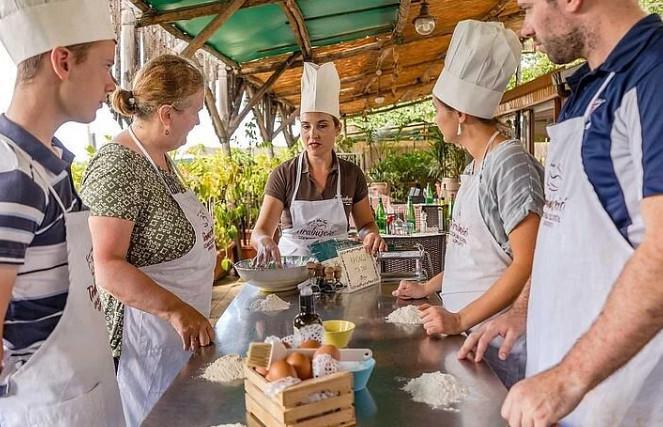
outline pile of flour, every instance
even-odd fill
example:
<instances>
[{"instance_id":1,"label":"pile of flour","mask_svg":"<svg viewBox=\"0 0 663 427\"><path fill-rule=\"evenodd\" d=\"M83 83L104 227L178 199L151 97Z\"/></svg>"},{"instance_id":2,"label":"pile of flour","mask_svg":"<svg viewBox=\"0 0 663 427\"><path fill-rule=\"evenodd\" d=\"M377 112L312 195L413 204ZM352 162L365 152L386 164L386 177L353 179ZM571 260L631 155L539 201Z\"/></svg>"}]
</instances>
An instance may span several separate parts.
<instances>
[{"instance_id":1,"label":"pile of flour","mask_svg":"<svg viewBox=\"0 0 663 427\"><path fill-rule=\"evenodd\" d=\"M290 308L290 303L283 300L274 294L269 294L266 298L262 299L258 299L252 302L250 306L250 310L254 312L262 312L279 311L286 310Z\"/></svg>"},{"instance_id":2,"label":"pile of flour","mask_svg":"<svg viewBox=\"0 0 663 427\"><path fill-rule=\"evenodd\" d=\"M409 306L402 307L394 311L385 318L388 323L415 324L422 324L422 321L419 316L416 306L412 305L407 305Z\"/></svg>"},{"instance_id":3,"label":"pile of flour","mask_svg":"<svg viewBox=\"0 0 663 427\"><path fill-rule=\"evenodd\" d=\"M242 357L236 354L229 354L218 359L207 367L201 377L206 380L214 382L230 382L244 378L244 365Z\"/></svg>"},{"instance_id":4,"label":"pile of flour","mask_svg":"<svg viewBox=\"0 0 663 427\"><path fill-rule=\"evenodd\" d=\"M425 373L419 377L411 380L401 389L411 394L413 401L425 403L433 407L434 409L441 408L445 410L458 411L451 406L458 403L469 394L468 388L457 381L457 379L452 375L439 372Z\"/></svg>"}]
</instances>

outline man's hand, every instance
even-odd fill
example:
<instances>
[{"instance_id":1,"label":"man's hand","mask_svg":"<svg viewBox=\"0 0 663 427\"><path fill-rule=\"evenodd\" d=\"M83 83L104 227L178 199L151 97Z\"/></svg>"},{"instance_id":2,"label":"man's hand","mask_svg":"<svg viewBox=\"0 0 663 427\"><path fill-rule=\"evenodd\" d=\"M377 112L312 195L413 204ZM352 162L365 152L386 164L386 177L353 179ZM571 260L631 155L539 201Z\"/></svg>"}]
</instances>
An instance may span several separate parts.
<instances>
[{"instance_id":1,"label":"man's hand","mask_svg":"<svg viewBox=\"0 0 663 427\"><path fill-rule=\"evenodd\" d=\"M451 335L457 335L463 332L461 321L459 314L450 312L442 307L440 306L432 306L428 304L424 304L418 307L419 313L418 313L423 322L423 326L428 335L440 334Z\"/></svg>"},{"instance_id":2,"label":"man's hand","mask_svg":"<svg viewBox=\"0 0 663 427\"><path fill-rule=\"evenodd\" d=\"M501 412L502 417L508 421L510 427L545 427L554 425L577 407L588 390L572 373L558 365L539 374L521 381L512 387L503 405Z\"/></svg>"},{"instance_id":3,"label":"man's hand","mask_svg":"<svg viewBox=\"0 0 663 427\"><path fill-rule=\"evenodd\" d=\"M501 315L488 321L477 330L471 333L467 338L458 353L458 359L472 359L476 362L480 362L483 358L489 344L495 337L500 336L504 338L503 342L499 349L498 356L501 360L506 360L518 338L525 333L526 325L526 317L525 313L519 310L511 309Z\"/></svg>"}]
</instances>

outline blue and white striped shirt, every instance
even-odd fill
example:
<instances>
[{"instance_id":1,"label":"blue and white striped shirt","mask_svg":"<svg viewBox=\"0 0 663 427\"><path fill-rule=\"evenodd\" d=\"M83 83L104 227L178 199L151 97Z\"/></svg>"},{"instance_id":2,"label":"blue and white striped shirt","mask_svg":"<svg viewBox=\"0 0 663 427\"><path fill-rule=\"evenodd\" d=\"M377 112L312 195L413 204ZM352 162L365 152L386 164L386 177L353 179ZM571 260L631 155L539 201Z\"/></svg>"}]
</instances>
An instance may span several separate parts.
<instances>
[{"instance_id":1,"label":"blue and white striped shirt","mask_svg":"<svg viewBox=\"0 0 663 427\"><path fill-rule=\"evenodd\" d=\"M591 125L584 135L582 146L582 159L585 171L602 205L624 238L635 248L641 243L644 235L644 226L640 207L641 199L663 193L663 23L658 15L650 15L639 22L625 35L601 66L592 71L586 64L567 80L574 91L564 106L559 121L581 116L605 79L614 71L615 76L597 102L591 116Z\"/></svg>"},{"instance_id":2,"label":"blue and white striped shirt","mask_svg":"<svg viewBox=\"0 0 663 427\"><path fill-rule=\"evenodd\" d=\"M18 265L18 272L4 324L3 344L7 355L20 363L26 361L48 337L59 321L67 299L69 281L64 216L61 208L43 180L36 174L32 165L14 151L13 147L0 140L0 263ZM61 159L24 129L4 116L0 114L0 133L29 155L34 161L42 166L46 176L66 207L75 211L80 210L81 204L73 189L69 171L74 156L54 137L52 144L63 154Z\"/></svg>"}]
</instances>

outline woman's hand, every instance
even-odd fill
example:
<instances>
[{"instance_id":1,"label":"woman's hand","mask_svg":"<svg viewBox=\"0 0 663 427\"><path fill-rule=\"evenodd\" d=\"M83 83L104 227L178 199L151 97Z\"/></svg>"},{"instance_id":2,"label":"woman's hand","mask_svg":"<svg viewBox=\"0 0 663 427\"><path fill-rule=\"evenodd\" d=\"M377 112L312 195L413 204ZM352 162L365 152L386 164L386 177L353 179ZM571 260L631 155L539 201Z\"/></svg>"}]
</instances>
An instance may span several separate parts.
<instances>
[{"instance_id":1,"label":"woman's hand","mask_svg":"<svg viewBox=\"0 0 663 427\"><path fill-rule=\"evenodd\" d=\"M367 252L374 255L379 251L387 251L387 246L385 242L379 234L375 232L370 232L365 235L363 241L363 245Z\"/></svg>"},{"instance_id":2,"label":"woman's hand","mask_svg":"<svg viewBox=\"0 0 663 427\"><path fill-rule=\"evenodd\" d=\"M417 299L426 298L429 294L425 284L420 284L414 281L406 280L401 280L397 289L392 292L392 295L401 299Z\"/></svg>"},{"instance_id":3,"label":"woman's hand","mask_svg":"<svg viewBox=\"0 0 663 427\"><path fill-rule=\"evenodd\" d=\"M183 350L195 351L200 347L208 346L213 342L214 332L209 320L201 314L194 308L186 303L182 302L169 314L168 319L171 325L182 339Z\"/></svg>"},{"instance_id":4,"label":"woman's hand","mask_svg":"<svg viewBox=\"0 0 663 427\"><path fill-rule=\"evenodd\" d=\"M275 262L276 266L280 268L282 266L281 259L280 251L278 246L272 238L267 236L263 236L256 244L257 254L253 262L253 266L264 266L271 261Z\"/></svg>"},{"instance_id":5,"label":"woman's hand","mask_svg":"<svg viewBox=\"0 0 663 427\"><path fill-rule=\"evenodd\" d=\"M440 334L449 335L457 335L463 332L460 315L457 313L452 313L440 306L432 306L428 304L424 304L418 307L419 312L418 313L423 322L423 326L428 335Z\"/></svg>"}]
</instances>

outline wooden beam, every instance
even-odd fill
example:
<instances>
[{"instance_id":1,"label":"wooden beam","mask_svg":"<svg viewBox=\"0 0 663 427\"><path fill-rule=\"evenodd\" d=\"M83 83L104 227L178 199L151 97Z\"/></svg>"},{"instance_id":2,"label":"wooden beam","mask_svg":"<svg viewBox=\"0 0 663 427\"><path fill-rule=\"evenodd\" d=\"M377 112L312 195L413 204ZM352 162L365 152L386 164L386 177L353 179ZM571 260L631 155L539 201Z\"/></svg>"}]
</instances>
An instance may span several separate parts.
<instances>
[{"instance_id":1,"label":"wooden beam","mask_svg":"<svg viewBox=\"0 0 663 427\"><path fill-rule=\"evenodd\" d=\"M402 85L395 86L395 90L402 90L406 91L419 89L434 84L434 82L429 81L423 82L418 79L416 82ZM378 92L372 92L364 94L364 93L353 95L340 99L340 104L346 104L351 102L355 102L362 99L369 99L376 96ZM386 93L381 96L388 95L390 94Z\"/></svg>"},{"instance_id":2,"label":"wooden beam","mask_svg":"<svg viewBox=\"0 0 663 427\"><path fill-rule=\"evenodd\" d=\"M228 6L228 1L223 2L218 1L201 5L190 6L162 12L157 11L148 7L142 9L143 15L137 19L136 27L141 27L162 24L167 24L179 21L184 21L206 16L221 14ZM275 3L275 0L249 0L241 7L245 8ZM130 0L135 4L138 0Z\"/></svg>"},{"instance_id":3,"label":"wooden beam","mask_svg":"<svg viewBox=\"0 0 663 427\"><path fill-rule=\"evenodd\" d=\"M411 4L411 0L400 0L399 13L396 25L392 33L392 39L397 40L401 37L404 29L408 22L409 11Z\"/></svg>"},{"instance_id":4,"label":"wooden beam","mask_svg":"<svg viewBox=\"0 0 663 427\"><path fill-rule=\"evenodd\" d=\"M406 70L423 66L435 67L436 66L443 66L443 60L444 54L441 57L430 60L426 60L406 65L400 68L400 72ZM349 76L341 78L341 84L355 83L359 81L362 81L368 77L376 76L374 72L365 72L363 73ZM300 95L300 87L286 91L282 91L275 94L282 99ZM394 66L383 70L382 78L388 77L394 73L395 69ZM342 92L351 89L346 87L347 88L342 88Z\"/></svg>"},{"instance_id":5,"label":"wooden beam","mask_svg":"<svg viewBox=\"0 0 663 427\"><path fill-rule=\"evenodd\" d=\"M340 52L316 55L316 60L321 63L335 61L335 60L348 58L368 51L379 50L387 43L385 40L379 40L356 47L347 49ZM247 75L271 72L279 68L281 64L275 64L261 65L260 64L253 66L242 66L240 72L241 75ZM290 68L302 65L303 61L299 57L289 66Z\"/></svg>"},{"instance_id":6,"label":"wooden beam","mask_svg":"<svg viewBox=\"0 0 663 427\"><path fill-rule=\"evenodd\" d=\"M407 107L419 104L423 102L430 101L430 97L424 97L424 98L413 101L408 102L399 104L395 104L389 107L376 109L366 112L367 115L377 114L392 111L398 109ZM349 118L354 117L364 113L362 112L358 113L349 114L344 117Z\"/></svg>"},{"instance_id":7,"label":"wooden beam","mask_svg":"<svg viewBox=\"0 0 663 427\"><path fill-rule=\"evenodd\" d=\"M247 1L245 0L232 0L230 4L228 4L226 8L207 24L203 30L198 33L195 37L181 53L181 56L189 58L206 43L209 38Z\"/></svg>"},{"instance_id":8,"label":"wooden beam","mask_svg":"<svg viewBox=\"0 0 663 427\"><path fill-rule=\"evenodd\" d=\"M209 46L205 45L201 48L225 64L236 70L240 68L238 63ZM193 37L183 32L172 24L163 24L162 28L176 38L187 42L188 43L192 41ZM142 0L128 0L144 13L152 9Z\"/></svg>"},{"instance_id":9,"label":"wooden beam","mask_svg":"<svg viewBox=\"0 0 663 427\"><path fill-rule=\"evenodd\" d=\"M297 3L293 0L284 0L286 1L279 3L288 19L289 24L301 51L303 55L303 60L307 61L312 59L312 48L310 38L303 15Z\"/></svg>"},{"instance_id":10,"label":"wooden beam","mask_svg":"<svg viewBox=\"0 0 663 427\"><path fill-rule=\"evenodd\" d=\"M230 129L235 130L251 109L274 84L277 80L290 66L298 56L297 54L293 54L285 61L279 67L262 86L254 95L241 113L231 121Z\"/></svg>"},{"instance_id":11,"label":"wooden beam","mask_svg":"<svg viewBox=\"0 0 663 427\"><path fill-rule=\"evenodd\" d=\"M495 5L491 8L483 19L484 21L488 21L493 20L498 17L511 0L498 0Z\"/></svg>"}]
</instances>

